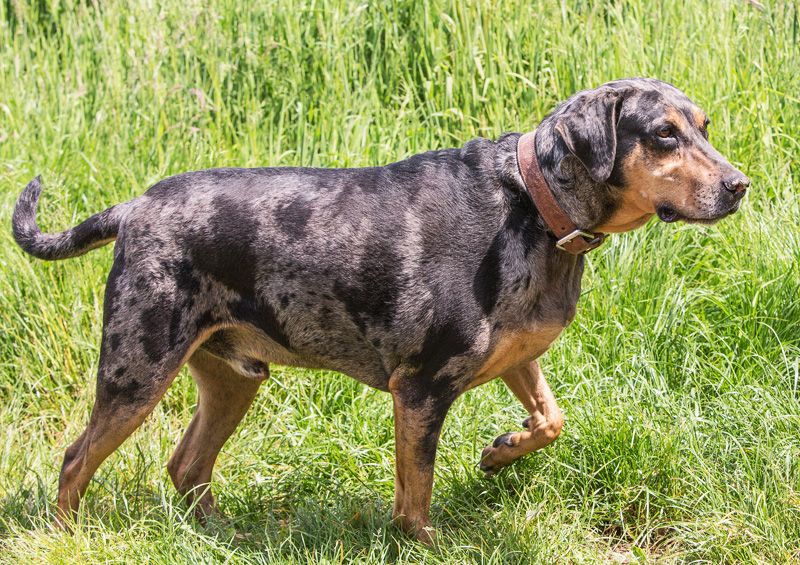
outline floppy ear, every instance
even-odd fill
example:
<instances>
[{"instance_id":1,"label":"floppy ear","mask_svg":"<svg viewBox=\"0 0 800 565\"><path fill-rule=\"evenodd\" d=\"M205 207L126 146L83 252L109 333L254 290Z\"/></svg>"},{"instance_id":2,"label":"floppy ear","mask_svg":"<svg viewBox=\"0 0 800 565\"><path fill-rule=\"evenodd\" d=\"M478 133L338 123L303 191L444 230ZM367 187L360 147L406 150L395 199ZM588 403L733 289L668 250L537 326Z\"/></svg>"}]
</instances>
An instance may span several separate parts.
<instances>
[{"instance_id":1,"label":"floppy ear","mask_svg":"<svg viewBox=\"0 0 800 565\"><path fill-rule=\"evenodd\" d=\"M570 104L563 115L558 118L555 127L571 153L581 161L595 182L604 182L609 178L613 169L616 154L617 138L617 123L623 99L621 93L611 90L588 93Z\"/></svg>"}]
</instances>

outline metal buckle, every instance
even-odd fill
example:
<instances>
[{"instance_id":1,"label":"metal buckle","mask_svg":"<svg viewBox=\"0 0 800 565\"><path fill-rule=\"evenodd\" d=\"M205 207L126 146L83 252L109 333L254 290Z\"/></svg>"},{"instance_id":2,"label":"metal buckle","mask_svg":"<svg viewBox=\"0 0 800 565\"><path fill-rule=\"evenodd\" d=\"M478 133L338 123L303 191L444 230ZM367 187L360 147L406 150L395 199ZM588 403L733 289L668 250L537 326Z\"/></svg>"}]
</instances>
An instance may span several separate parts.
<instances>
[{"instance_id":1,"label":"metal buckle","mask_svg":"<svg viewBox=\"0 0 800 565\"><path fill-rule=\"evenodd\" d=\"M582 237L589 247L583 253L592 250L596 248L602 244L607 234L598 234L587 232L580 230L576 230L556 242L556 247L561 250L569 252L564 246L573 240L578 237Z\"/></svg>"}]
</instances>

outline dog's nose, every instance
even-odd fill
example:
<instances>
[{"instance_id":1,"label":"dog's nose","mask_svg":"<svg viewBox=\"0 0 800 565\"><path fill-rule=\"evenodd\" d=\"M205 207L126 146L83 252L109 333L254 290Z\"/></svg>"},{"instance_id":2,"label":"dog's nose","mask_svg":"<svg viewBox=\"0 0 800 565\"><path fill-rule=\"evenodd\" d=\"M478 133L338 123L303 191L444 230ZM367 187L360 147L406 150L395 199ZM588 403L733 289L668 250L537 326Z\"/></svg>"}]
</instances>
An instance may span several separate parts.
<instances>
[{"instance_id":1,"label":"dog's nose","mask_svg":"<svg viewBox=\"0 0 800 565\"><path fill-rule=\"evenodd\" d=\"M722 184L726 191L734 195L742 196L750 185L750 180L745 175L740 174L723 179Z\"/></svg>"}]
</instances>

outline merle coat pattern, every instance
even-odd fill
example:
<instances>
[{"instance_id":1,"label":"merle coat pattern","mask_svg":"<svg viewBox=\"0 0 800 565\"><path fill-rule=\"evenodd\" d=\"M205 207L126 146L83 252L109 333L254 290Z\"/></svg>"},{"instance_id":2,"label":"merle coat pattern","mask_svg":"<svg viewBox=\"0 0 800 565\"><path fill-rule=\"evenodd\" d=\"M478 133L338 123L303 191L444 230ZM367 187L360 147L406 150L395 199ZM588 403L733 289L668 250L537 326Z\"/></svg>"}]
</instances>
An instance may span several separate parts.
<instances>
[{"instance_id":1,"label":"merle coat pattern","mask_svg":"<svg viewBox=\"0 0 800 565\"><path fill-rule=\"evenodd\" d=\"M424 541L433 539L428 519L435 453L442 423L449 406L464 390L501 376L530 413L522 431L501 435L482 453L481 468L489 474L557 438L563 419L536 360L575 316L584 259L558 250L520 178L516 150L519 134L506 134L496 140L474 139L459 148L427 152L386 166L356 169L271 168L206 170L181 174L161 181L130 202L116 205L59 234L42 234L35 221L36 205L41 189L38 176L23 191L13 215L14 238L25 251L48 261L76 256L117 239L106 291L96 402L86 431L67 450L59 481L58 522L67 524L98 465L138 426L162 396L181 366L187 362L200 390L197 412L167 467L178 490L190 497L197 496L199 513L216 511L208 488L215 457L248 408L271 363L336 370L393 395L397 449L395 516L400 525ZM656 213L665 221L712 222L736 210L749 181L707 142L706 115L673 86L651 79L627 79L576 94L543 120L537 130L537 154L545 179L563 208L582 230L625 231L640 226Z\"/></svg>"}]
</instances>

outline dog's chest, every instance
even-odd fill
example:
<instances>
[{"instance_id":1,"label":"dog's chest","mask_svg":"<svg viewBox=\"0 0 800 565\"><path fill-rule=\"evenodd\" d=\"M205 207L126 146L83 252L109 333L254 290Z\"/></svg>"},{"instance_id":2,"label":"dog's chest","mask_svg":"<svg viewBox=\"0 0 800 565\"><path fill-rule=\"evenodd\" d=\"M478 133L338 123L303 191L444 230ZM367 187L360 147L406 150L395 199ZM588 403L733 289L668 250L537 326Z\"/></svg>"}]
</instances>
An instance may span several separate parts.
<instances>
[{"instance_id":1,"label":"dog's chest","mask_svg":"<svg viewBox=\"0 0 800 565\"><path fill-rule=\"evenodd\" d=\"M553 323L548 325L543 324L530 329L510 330L500 331L495 338L485 359L470 386L476 386L495 378L512 368L535 359L542 355L564 329L565 324Z\"/></svg>"},{"instance_id":2,"label":"dog's chest","mask_svg":"<svg viewBox=\"0 0 800 565\"><path fill-rule=\"evenodd\" d=\"M495 329L490 336L488 349L471 385L475 386L497 377L512 368L534 360L543 354L574 318L580 291L580 278L583 266L575 263L573 268L565 269L565 272L549 273L544 279L547 283L537 287L538 291L523 291L507 294L502 302L502 312L498 312L497 317L492 325Z\"/></svg>"}]
</instances>

